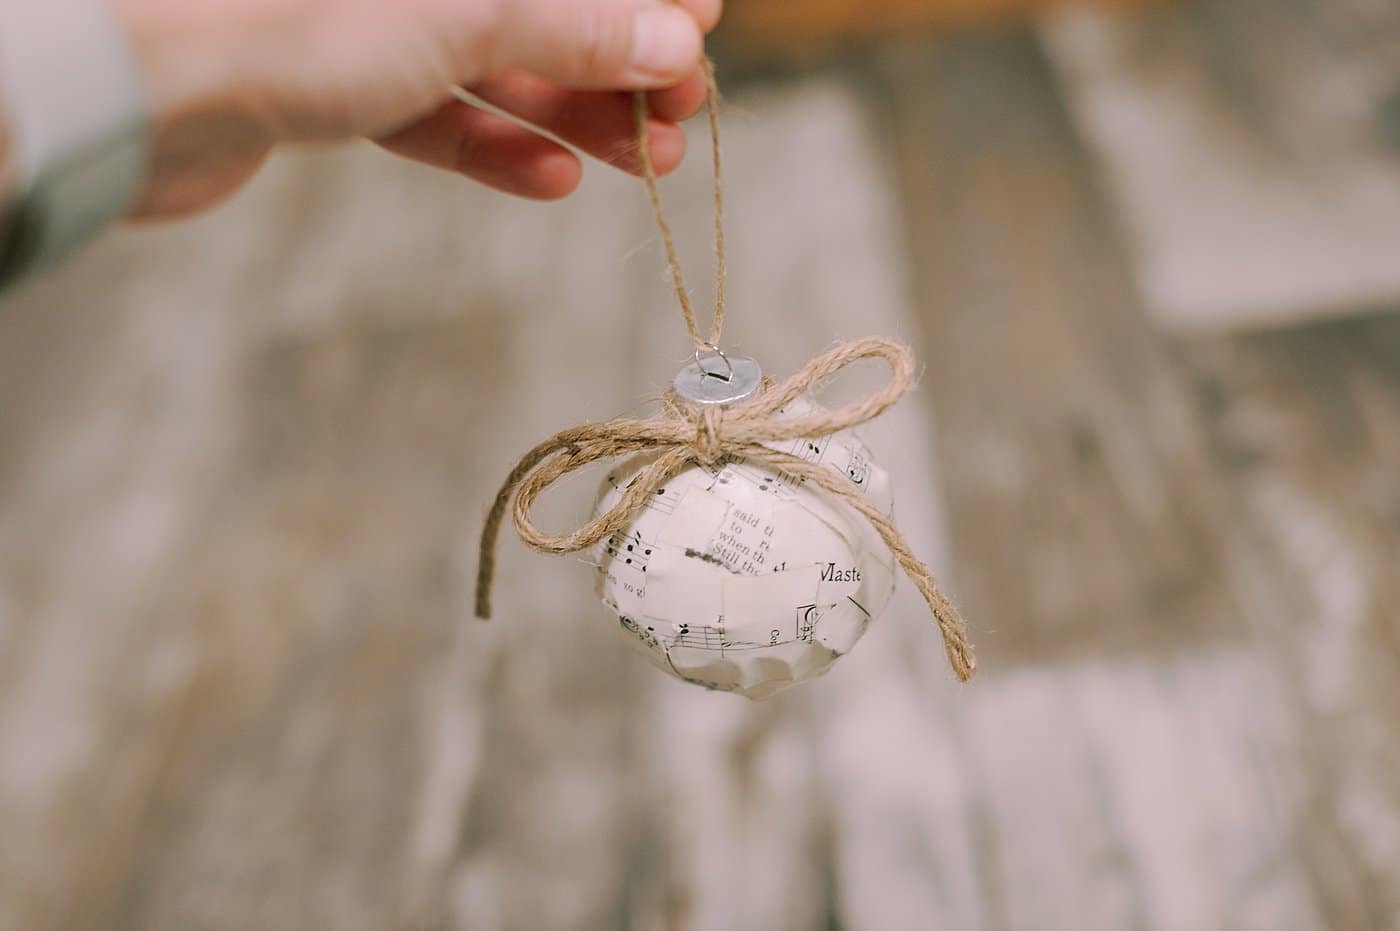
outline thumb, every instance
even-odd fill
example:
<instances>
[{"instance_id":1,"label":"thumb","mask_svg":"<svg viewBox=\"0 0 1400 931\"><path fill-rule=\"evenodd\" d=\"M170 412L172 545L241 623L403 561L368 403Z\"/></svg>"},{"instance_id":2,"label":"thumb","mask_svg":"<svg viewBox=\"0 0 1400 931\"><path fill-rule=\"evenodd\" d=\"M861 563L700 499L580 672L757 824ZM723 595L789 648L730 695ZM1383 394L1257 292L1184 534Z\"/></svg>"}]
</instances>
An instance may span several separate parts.
<instances>
[{"instance_id":1,"label":"thumb","mask_svg":"<svg viewBox=\"0 0 1400 931\"><path fill-rule=\"evenodd\" d=\"M703 52L703 35L695 18L680 7L664 0L506 0L492 51L497 67L517 67L570 87L616 89L661 87L678 83L694 71Z\"/></svg>"}]
</instances>

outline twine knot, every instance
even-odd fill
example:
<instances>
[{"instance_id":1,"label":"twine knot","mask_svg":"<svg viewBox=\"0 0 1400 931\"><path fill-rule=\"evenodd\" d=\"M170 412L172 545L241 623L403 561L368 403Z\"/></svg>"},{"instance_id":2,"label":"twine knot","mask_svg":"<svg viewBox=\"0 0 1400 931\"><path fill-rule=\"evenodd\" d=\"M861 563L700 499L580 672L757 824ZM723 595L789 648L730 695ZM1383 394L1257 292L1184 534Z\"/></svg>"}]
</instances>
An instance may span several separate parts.
<instances>
[{"instance_id":1,"label":"twine knot","mask_svg":"<svg viewBox=\"0 0 1400 931\"><path fill-rule=\"evenodd\" d=\"M535 447L515 466L500 489L482 531L476 598L477 617L489 618L499 532L508 507L522 542L536 551L557 555L583 550L626 529L660 488L680 471L698 461L711 466L726 456L789 474L824 489L867 520L922 595L941 631L949 662L959 679L966 682L975 670L975 660L963 620L938 587L927 567L915 556L889 517L873 506L847 477L829 468L772 448L769 444L821 437L867 422L894 405L914 384L914 364L911 350L886 338L870 337L849 341L810 361L795 374L741 404L726 408L695 408L668 392L660 418L618 419L567 429ZM562 477L593 462L643 451L655 451L659 454L637 474L613 508L571 532L555 535L541 530L533 521L532 508L539 495ZM880 389L841 408L788 417L782 412L791 402L854 361L877 358L889 364L892 378Z\"/></svg>"},{"instance_id":2,"label":"twine knot","mask_svg":"<svg viewBox=\"0 0 1400 931\"><path fill-rule=\"evenodd\" d=\"M713 466L725 453L720 433L722 421L722 411L714 406L694 411L695 436L690 445L700 463Z\"/></svg>"}]
</instances>

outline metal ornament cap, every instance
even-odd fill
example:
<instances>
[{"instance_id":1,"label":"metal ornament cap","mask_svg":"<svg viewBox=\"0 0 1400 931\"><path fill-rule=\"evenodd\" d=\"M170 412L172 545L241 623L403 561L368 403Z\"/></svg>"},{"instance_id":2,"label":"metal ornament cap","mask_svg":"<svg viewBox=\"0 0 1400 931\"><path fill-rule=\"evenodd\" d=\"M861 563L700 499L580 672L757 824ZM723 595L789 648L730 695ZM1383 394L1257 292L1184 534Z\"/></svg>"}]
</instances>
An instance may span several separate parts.
<instances>
[{"instance_id":1,"label":"metal ornament cap","mask_svg":"<svg viewBox=\"0 0 1400 931\"><path fill-rule=\"evenodd\" d=\"M674 379L673 386L679 396L693 403L703 405L729 405L747 400L757 394L762 384L762 372L758 363L750 357L727 354L715 347L696 350L694 362L684 367Z\"/></svg>"}]
</instances>

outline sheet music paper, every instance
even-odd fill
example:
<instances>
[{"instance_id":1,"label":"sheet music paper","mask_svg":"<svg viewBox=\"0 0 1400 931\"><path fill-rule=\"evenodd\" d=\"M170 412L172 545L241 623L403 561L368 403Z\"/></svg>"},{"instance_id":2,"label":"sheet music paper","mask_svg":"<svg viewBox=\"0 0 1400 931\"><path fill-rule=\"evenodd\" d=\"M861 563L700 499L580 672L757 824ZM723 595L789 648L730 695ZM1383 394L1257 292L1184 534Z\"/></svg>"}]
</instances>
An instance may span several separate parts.
<instances>
[{"instance_id":1,"label":"sheet music paper","mask_svg":"<svg viewBox=\"0 0 1400 931\"><path fill-rule=\"evenodd\" d=\"M693 465L660 489L627 531L601 543L595 550L599 595L613 613L626 640L662 670L696 684L760 699L822 672L854 646L871 619L883 609L893 589L895 560L866 521L833 496L798 479L733 459L711 467ZM892 512L891 484L862 441L850 430L825 437L771 444L774 448L828 467L841 474L885 514ZM612 508L652 455L644 453L619 465L605 478L595 513ZM782 413L795 417L819 409L814 402L802 397Z\"/></svg>"}]
</instances>

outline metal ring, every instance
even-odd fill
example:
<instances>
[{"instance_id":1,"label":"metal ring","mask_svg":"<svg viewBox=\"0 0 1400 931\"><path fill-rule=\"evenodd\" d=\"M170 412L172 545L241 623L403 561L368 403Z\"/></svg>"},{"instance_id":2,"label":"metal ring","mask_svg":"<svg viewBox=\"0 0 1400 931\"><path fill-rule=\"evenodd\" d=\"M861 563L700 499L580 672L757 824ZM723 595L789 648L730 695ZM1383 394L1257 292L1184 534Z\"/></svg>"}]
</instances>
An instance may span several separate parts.
<instances>
[{"instance_id":1,"label":"metal ring","mask_svg":"<svg viewBox=\"0 0 1400 931\"><path fill-rule=\"evenodd\" d=\"M705 377L713 377L727 383L731 381L734 375L734 367L725 353L716 345L707 343L695 349L694 356L695 364ZM723 376L716 372L712 372L705 368L701 360L702 348L710 353L719 357L725 364L727 371Z\"/></svg>"}]
</instances>

